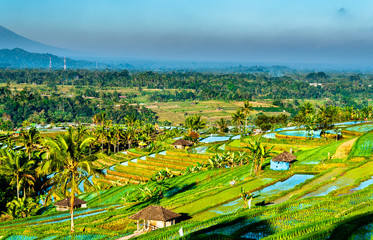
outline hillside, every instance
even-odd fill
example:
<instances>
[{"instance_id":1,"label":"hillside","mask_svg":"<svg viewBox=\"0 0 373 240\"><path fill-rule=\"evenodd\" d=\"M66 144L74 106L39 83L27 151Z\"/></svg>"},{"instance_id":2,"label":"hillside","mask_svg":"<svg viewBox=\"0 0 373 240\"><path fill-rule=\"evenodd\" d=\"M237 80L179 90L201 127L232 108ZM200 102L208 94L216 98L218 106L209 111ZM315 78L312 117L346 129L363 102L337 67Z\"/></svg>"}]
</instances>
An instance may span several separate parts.
<instances>
[{"instance_id":1,"label":"hillside","mask_svg":"<svg viewBox=\"0 0 373 240\"><path fill-rule=\"evenodd\" d=\"M16 48L11 50L5 49L0 50L0 68L15 68L13 69L21 68L29 68L48 69L50 66L50 58L52 62L52 69L63 69L64 65L64 58L54 55L47 53L31 53L19 48ZM66 65L68 69L95 69L97 65L95 62L84 61L76 60L70 58L66 58ZM106 68L110 65L100 63L98 66L101 68Z\"/></svg>"},{"instance_id":2,"label":"hillside","mask_svg":"<svg viewBox=\"0 0 373 240\"><path fill-rule=\"evenodd\" d=\"M51 46L35 41L29 39L19 35L0 25L0 49L6 49L21 48L26 50L27 51L39 53L50 53L62 56L66 55L69 56L74 55L74 52L69 50L59 48Z\"/></svg>"}]
</instances>

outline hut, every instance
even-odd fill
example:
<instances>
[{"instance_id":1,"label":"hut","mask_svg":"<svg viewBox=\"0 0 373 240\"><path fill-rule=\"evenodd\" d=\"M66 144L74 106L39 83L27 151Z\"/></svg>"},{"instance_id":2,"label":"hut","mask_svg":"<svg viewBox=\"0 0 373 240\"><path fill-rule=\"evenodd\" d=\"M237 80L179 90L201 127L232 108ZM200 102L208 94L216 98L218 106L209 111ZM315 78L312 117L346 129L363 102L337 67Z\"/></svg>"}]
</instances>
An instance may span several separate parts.
<instances>
[{"instance_id":1,"label":"hut","mask_svg":"<svg viewBox=\"0 0 373 240\"><path fill-rule=\"evenodd\" d=\"M150 206L129 217L130 219L137 220L137 232L142 231L149 231L170 226L175 224L175 220L176 218L181 216L181 215L172 211L167 209L160 206L152 205L150 205ZM140 229L140 225L139 220L143 220L143 229Z\"/></svg>"},{"instance_id":2,"label":"hut","mask_svg":"<svg viewBox=\"0 0 373 240\"><path fill-rule=\"evenodd\" d=\"M172 144L175 147L173 148L180 149L185 149L185 147L187 147L188 145L188 147L193 145L190 141L182 139L179 139Z\"/></svg>"},{"instance_id":3,"label":"hut","mask_svg":"<svg viewBox=\"0 0 373 240\"><path fill-rule=\"evenodd\" d=\"M289 170L292 162L296 160L296 156L288 152L285 151L270 160L270 169L275 170Z\"/></svg>"},{"instance_id":4,"label":"hut","mask_svg":"<svg viewBox=\"0 0 373 240\"><path fill-rule=\"evenodd\" d=\"M71 203L71 197L68 197L64 199L55 203L54 205L56 206L58 212L59 211L65 211L70 209ZM80 199L75 197L74 200L74 208L87 208L86 201Z\"/></svg>"}]
</instances>

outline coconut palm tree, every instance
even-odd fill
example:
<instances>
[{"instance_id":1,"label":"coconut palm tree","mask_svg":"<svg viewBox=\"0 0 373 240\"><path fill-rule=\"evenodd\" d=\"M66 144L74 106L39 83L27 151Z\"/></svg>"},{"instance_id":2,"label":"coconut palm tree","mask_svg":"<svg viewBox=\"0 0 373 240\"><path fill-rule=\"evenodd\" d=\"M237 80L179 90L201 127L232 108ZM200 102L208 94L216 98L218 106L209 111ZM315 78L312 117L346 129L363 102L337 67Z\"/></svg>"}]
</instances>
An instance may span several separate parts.
<instances>
[{"instance_id":1,"label":"coconut palm tree","mask_svg":"<svg viewBox=\"0 0 373 240\"><path fill-rule=\"evenodd\" d=\"M33 160L29 160L27 156L24 151L15 151L10 148L5 149L0 149L0 159L1 163L0 168L0 174L12 177L11 178L11 184L16 184L17 198L18 199L20 198L19 195L21 184L26 182L31 184L36 181L34 177L31 173L33 167L35 163ZM23 192L23 196L25 196L25 192Z\"/></svg>"},{"instance_id":2,"label":"coconut palm tree","mask_svg":"<svg viewBox=\"0 0 373 240\"><path fill-rule=\"evenodd\" d=\"M105 122L106 118L106 114L105 112L101 112L96 114L95 114L93 118L92 119L93 123L97 125L103 125Z\"/></svg>"},{"instance_id":3,"label":"coconut palm tree","mask_svg":"<svg viewBox=\"0 0 373 240\"><path fill-rule=\"evenodd\" d=\"M40 133L35 127L31 127L28 131L24 131L22 130L20 134L21 136L21 138L20 139L26 149L26 153L28 154L29 160L31 160L31 156L32 152L37 144L40 144Z\"/></svg>"},{"instance_id":4,"label":"coconut palm tree","mask_svg":"<svg viewBox=\"0 0 373 240\"><path fill-rule=\"evenodd\" d=\"M75 194L79 192L78 186L84 181L88 185L92 185L88 179L92 175L96 175L97 177L102 174L99 170L95 168L92 162L96 159L95 155L89 155L89 144L96 139L92 137L84 137L78 134L74 128L69 128L67 133L59 135L57 135L56 139L48 138L44 141L44 146L46 146L50 154L50 158L44 162L40 168L40 174L55 174L46 183L53 187L48 192L48 200L52 194L58 192L62 192L65 196L70 194L71 200L70 204L71 226L71 232L74 232L73 210L75 198Z\"/></svg>"},{"instance_id":5,"label":"coconut palm tree","mask_svg":"<svg viewBox=\"0 0 373 240\"><path fill-rule=\"evenodd\" d=\"M106 127L103 125L98 125L100 126L96 126L95 131L96 138L101 141L101 151L103 152L104 141L105 141L107 133Z\"/></svg>"},{"instance_id":6,"label":"coconut palm tree","mask_svg":"<svg viewBox=\"0 0 373 240\"><path fill-rule=\"evenodd\" d=\"M220 118L216 123L219 129L220 133L224 134L225 133L228 131L228 125L227 121L223 118Z\"/></svg>"},{"instance_id":7,"label":"coconut palm tree","mask_svg":"<svg viewBox=\"0 0 373 240\"><path fill-rule=\"evenodd\" d=\"M241 109L241 110L244 115L245 119L245 123L244 132L246 132L247 122L247 118L249 114L252 110L252 106L248 100L247 99L244 103L244 105Z\"/></svg>"},{"instance_id":8,"label":"coconut palm tree","mask_svg":"<svg viewBox=\"0 0 373 240\"><path fill-rule=\"evenodd\" d=\"M201 117L201 115L194 115L190 117L185 118L184 126L188 129L189 134L193 131L198 131L200 129L204 129L202 128L206 127L206 122Z\"/></svg>"},{"instance_id":9,"label":"coconut palm tree","mask_svg":"<svg viewBox=\"0 0 373 240\"><path fill-rule=\"evenodd\" d=\"M243 123L244 115L240 109L238 109L232 116L232 122L236 125L239 130L240 133L241 131L241 127Z\"/></svg>"}]
</instances>

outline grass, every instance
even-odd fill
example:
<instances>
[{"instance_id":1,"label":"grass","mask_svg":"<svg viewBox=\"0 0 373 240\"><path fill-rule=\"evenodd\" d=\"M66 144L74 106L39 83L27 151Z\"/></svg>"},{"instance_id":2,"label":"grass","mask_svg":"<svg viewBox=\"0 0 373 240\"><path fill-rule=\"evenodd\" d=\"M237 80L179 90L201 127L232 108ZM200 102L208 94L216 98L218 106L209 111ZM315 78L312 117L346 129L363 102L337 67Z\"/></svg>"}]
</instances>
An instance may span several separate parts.
<instances>
[{"instance_id":1,"label":"grass","mask_svg":"<svg viewBox=\"0 0 373 240\"><path fill-rule=\"evenodd\" d=\"M372 137L371 132L360 137L353 143L348 138L341 141L318 139L320 140L309 140L263 139L263 143L274 146L279 149L293 147L299 161L293 164L290 171L271 171L266 164L264 170L256 177L249 177L251 164L240 167L204 170L164 180L167 188L163 193L163 197L152 201L128 203L124 201L138 196L145 186L130 184L122 186L112 186L117 181L111 171L102 181L111 188L83 194L78 197L87 201L90 208L97 207L107 209L94 215L81 214L82 218L76 218L76 239L97 238L115 239L133 232L136 227L135 221L129 220L128 216L151 204L161 205L192 218L181 222L176 225L140 236L134 239L173 239L178 237L178 230L183 227L186 238L193 239L237 239L241 237L261 237L265 239L323 239L331 236L344 226L348 226L349 221L355 219L357 224L348 229L347 237L366 223L363 215L373 211L373 185L354 193L347 190L372 176L373 162L366 144ZM189 154L185 151L167 150L167 156L156 154L154 159L148 156L147 160L139 160L140 163L130 163L128 168L117 163L148 154L140 149L132 149L128 155L120 153L109 156L103 155L97 163L104 167L110 164L116 165L116 174L124 173L139 177L149 177L153 172L173 165L183 167L207 160L211 154ZM70 221L47 223L43 223L43 218L53 216L57 219L67 219L52 209L40 216L0 223L0 236L27 237L57 237L61 239L71 239L69 233ZM235 213L223 215L210 210L240 198L241 186L247 191L254 191L289 177L296 173L311 173L320 174L291 189L264 196L266 200L275 202L271 205L254 205L264 197L255 199L252 209L245 209L238 204L238 209ZM244 139L231 141L228 146L240 148L253 141L253 137L245 137ZM322 197L300 198L310 193L314 195L324 192L334 185L341 189ZM156 186L156 182L149 182L145 184L150 190ZM316 164L299 164L315 160L322 163ZM112 209L113 204L125 205L120 209ZM361 161L353 161L357 156L364 156ZM232 180L236 180L236 185L230 186ZM216 144L212 144L209 149L214 149ZM343 196L337 196L341 193L350 193ZM123 181L129 180L124 176ZM347 160L347 153L351 161Z\"/></svg>"}]
</instances>

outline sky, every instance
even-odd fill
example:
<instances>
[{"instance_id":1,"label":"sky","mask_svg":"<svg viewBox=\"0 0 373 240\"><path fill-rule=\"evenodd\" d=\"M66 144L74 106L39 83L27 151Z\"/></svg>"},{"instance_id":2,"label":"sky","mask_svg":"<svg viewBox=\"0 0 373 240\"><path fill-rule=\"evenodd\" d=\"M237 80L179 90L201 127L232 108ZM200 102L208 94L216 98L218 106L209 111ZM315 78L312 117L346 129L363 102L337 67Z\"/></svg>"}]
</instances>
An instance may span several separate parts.
<instances>
[{"instance_id":1,"label":"sky","mask_svg":"<svg viewBox=\"0 0 373 240\"><path fill-rule=\"evenodd\" d=\"M54 46L101 56L123 58L222 61L264 62L280 63L287 62L322 63L373 63L373 0L367 0L197 0L31 0L0 0L0 24L10 30L30 39Z\"/></svg>"}]
</instances>

